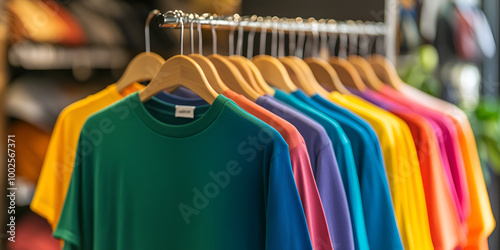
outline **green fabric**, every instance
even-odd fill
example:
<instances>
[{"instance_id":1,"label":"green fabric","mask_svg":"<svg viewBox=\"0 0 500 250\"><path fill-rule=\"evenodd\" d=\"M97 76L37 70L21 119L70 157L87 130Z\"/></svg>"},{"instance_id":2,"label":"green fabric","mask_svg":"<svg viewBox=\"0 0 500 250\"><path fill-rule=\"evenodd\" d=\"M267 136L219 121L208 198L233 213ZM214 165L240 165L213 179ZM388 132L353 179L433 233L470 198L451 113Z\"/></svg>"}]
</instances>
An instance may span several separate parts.
<instances>
[{"instance_id":1,"label":"green fabric","mask_svg":"<svg viewBox=\"0 0 500 250\"><path fill-rule=\"evenodd\" d=\"M60 221L53 236L65 240L64 249L252 249L312 249L304 214L293 177L287 145L279 133L271 127L237 107L233 102L219 95L211 106L195 108L193 118L175 118L175 107L154 98L143 104L136 93L89 117L81 132L74 171Z\"/></svg>"}]
</instances>

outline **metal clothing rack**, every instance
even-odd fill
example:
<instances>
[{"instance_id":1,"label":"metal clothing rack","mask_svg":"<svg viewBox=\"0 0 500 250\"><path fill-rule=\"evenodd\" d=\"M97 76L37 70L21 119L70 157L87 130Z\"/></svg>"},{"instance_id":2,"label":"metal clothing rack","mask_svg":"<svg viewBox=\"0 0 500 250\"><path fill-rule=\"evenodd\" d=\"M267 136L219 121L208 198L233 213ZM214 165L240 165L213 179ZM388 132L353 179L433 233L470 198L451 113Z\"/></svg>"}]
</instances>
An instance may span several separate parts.
<instances>
[{"instance_id":1,"label":"metal clothing rack","mask_svg":"<svg viewBox=\"0 0 500 250\"><path fill-rule=\"evenodd\" d=\"M192 24L196 26L201 25L202 28L213 28L217 30L232 30L236 28L241 28L246 31L258 29L272 30L274 29L286 32L303 32L308 33L321 32L343 34L351 34L379 36L384 36L386 33L386 26L383 22L357 21L349 20L344 22L331 19L323 19L317 20L313 18L303 19L299 17L295 18L264 17L256 16L240 16L237 14L229 16L221 16L206 14L199 15L197 14L187 14L177 10L175 11L169 11L165 13L157 13L156 16L159 17L160 27L177 28L190 28Z\"/></svg>"},{"instance_id":2,"label":"metal clothing rack","mask_svg":"<svg viewBox=\"0 0 500 250\"><path fill-rule=\"evenodd\" d=\"M359 21L350 20L346 21L337 21L333 19L321 19L317 20L313 18L303 19L299 17L295 18L264 17L256 16L241 16L237 14L229 16L220 16L208 14L187 14L178 10L161 13L158 10L150 11L146 26L146 40L149 37L149 21L155 17L160 27L173 28L181 28L181 37L183 37L183 30L190 27L191 37L195 26L200 33L202 29L211 28L213 37L216 37L216 30L228 30L233 33L237 28L239 32L246 31L250 31L249 36L253 37L258 30L265 38L265 33L271 31L273 35L272 37L274 42L279 30L280 37L285 33L289 33L295 42L295 35L298 34L299 38L303 38L305 34L312 34L316 39L321 35L323 41L322 46L326 43L327 37L332 37L334 42L337 38L337 34L340 39L340 46L344 48L339 56L345 56L345 49L347 40L349 36L349 52L356 50L356 46L358 37L369 43L369 37L375 37L377 42L380 38L387 37L388 30L386 24L381 22ZM271 54L276 56L276 46L273 42ZM383 48L382 43L376 42L377 51ZM387 47L388 43L386 40L385 44L386 54L391 54ZM298 54L295 55L301 56L303 51L301 45ZM234 41L230 41L230 52L231 54ZM146 51L149 51L149 43L146 41ZM335 41L331 47L335 51ZM181 55L183 50L183 46L181 41ZM216 51L216 45L213 45L213 51ZM261 53L266 50L261 48ZM369 47L365 46L365 51Z\"/></svg>"}]
</instances>

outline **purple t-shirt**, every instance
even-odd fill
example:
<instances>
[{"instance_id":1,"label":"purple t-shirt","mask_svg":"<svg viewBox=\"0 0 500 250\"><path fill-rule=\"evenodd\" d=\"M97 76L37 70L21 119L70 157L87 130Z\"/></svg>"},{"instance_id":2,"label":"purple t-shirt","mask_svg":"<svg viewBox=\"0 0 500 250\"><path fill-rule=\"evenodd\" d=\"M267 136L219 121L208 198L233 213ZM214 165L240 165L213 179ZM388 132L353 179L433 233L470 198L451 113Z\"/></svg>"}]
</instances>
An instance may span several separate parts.
<instances>
[{"instance_id":1,"label":"purple t-shirt","mask_svg":"<svg viewBox=\"0 0 500 250\"><path fill-rule=\"evenodd\" d=\"M346 225L342 225L342 223L333 223L336 221L333 217L350 213L346 210L339 214L338 211L347 209L347 201L344 188L335 156L333 147L326 131L320 124L291 107L268 95L257 98L256 103L289 122L296 127L301 134L305 141L316 182L327 220L332 242L334 246L338 243L346 240L339 237L344 231L352 229Z\"/></svg>"}]
</instances>

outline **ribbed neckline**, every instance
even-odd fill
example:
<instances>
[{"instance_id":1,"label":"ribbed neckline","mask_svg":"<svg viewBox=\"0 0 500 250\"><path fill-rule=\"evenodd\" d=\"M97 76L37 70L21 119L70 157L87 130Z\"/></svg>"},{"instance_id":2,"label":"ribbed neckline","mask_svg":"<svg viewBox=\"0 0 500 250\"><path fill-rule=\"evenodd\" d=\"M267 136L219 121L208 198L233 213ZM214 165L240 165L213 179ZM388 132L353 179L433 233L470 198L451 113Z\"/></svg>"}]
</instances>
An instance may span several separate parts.
<instances>
[{"instance_id":1,"label":"ribbed neckline","mask_svg":"<svg viewBox=\"0 0 500 250\"><path fill-rule=\"evenodd\" d=\"M164 102L154 97L145 103L142 103L137 92L127 97L129 104L137 115L138 115L142 122L154 131L158 133L166 136L178 138L191 136L201 132L209 126L217 117L228 100L225 96L219 95L217 97L211 105L202 107L201 113L204 109L206 112L197 119L189 123L180 125L172 125L159 120L150 113L149 109L154 109L163 113L166 115L175 115L175 105Z\"/></svg>"}]
</instances>

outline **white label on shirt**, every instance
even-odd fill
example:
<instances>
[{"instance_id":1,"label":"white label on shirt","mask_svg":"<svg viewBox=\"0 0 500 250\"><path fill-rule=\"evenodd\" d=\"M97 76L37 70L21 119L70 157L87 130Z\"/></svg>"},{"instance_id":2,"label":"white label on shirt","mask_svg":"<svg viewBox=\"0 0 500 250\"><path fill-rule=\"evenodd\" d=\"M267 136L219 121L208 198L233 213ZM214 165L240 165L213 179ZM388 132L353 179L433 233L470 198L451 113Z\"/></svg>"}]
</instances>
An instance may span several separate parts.
<instances>
[{"instance_id":1,"label":"white label on shirt","mask_svg":"<svg viewBox=\"0 0 500 250\"><path fill-rule=\"evenodd\" d=\"M195 106L190 106L176 105L175 108L176 109L175 113L175 117L192 118L194 118L194 112Z\"/></svg>"}]
</instances>

